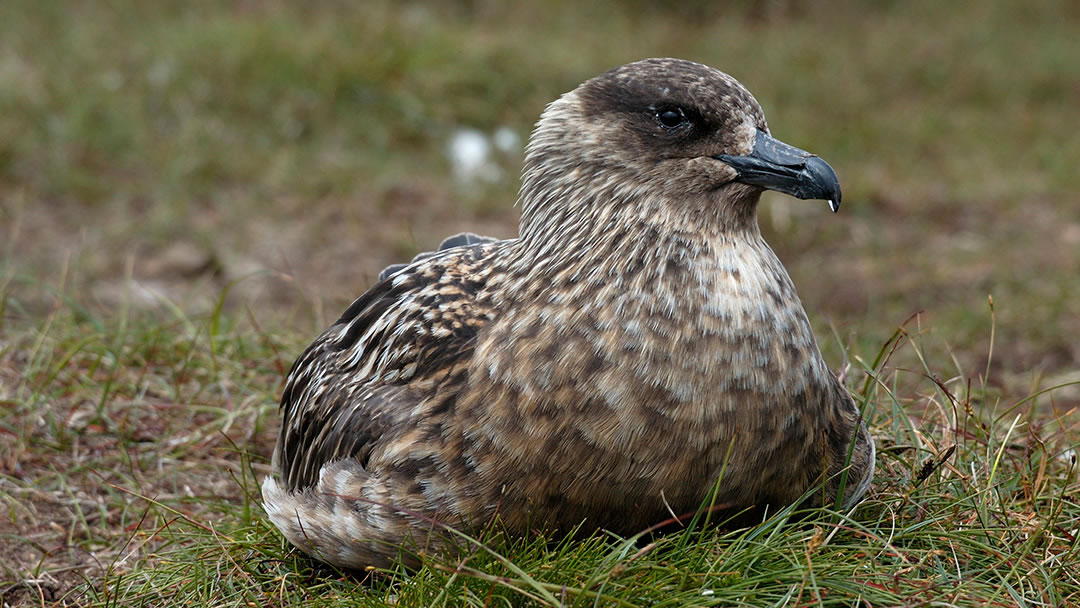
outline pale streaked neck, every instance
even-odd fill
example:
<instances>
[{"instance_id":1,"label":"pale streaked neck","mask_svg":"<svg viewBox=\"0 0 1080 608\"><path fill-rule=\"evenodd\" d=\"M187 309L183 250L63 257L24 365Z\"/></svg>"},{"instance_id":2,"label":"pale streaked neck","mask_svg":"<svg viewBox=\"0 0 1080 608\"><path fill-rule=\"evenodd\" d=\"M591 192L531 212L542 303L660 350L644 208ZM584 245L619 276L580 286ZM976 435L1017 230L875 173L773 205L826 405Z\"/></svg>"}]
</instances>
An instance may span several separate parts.
<instances>
[{"instance_id":1,"label":"pale streaked neck","mask_svg":"<svg viewBox=\"0 0 1080 608\"><path fill-rule=\"evenodd\" d=\"M755 211L758 194L750 191L747 200L732 202L731 198L714 193L689 196L677 201L620 186L613 180L601 180L602 186L576 184L573 179L547 180L547 187L562 195L544 199L530 198L538 190L527 182L522 189L522 215L518 262L538 276L549 270L559 271L570 265L601 265L605 273L649 272L653 269L634 266L649 260L654 265L665 261L670 256L700 256L745 244L755 251L766 249L759 230Z\"/></svg>"}]
</instances>

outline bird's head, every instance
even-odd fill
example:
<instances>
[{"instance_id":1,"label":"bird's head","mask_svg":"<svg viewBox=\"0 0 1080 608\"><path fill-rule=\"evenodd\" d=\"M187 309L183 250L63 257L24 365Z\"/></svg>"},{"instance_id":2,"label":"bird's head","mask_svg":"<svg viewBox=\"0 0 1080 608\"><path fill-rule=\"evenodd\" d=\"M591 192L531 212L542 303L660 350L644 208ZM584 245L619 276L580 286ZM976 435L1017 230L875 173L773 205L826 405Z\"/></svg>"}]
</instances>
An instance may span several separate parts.
<instances>
[{"instance_id":1,"label":"bird's head","mask_svg":"<svg viewBox=\"0 0 1080 608\"><path fill-rule=\"evenodd\" d=\"M522 192L523 226L529 215L548 214L559 199L583 206L601 202L586 200L575 187L609 200L628 200L645 195L684 203L692 213L709 212L752 217L762 189L771 189L803 199L823 199L836 211L841 201L840 185L833 169L821 158L772 138L763 111L750 92L731 76L702 64L676 59L649 59L618 67L590 80L549 105L540 120L527 148Z\"/></svg>"}]
</instances>

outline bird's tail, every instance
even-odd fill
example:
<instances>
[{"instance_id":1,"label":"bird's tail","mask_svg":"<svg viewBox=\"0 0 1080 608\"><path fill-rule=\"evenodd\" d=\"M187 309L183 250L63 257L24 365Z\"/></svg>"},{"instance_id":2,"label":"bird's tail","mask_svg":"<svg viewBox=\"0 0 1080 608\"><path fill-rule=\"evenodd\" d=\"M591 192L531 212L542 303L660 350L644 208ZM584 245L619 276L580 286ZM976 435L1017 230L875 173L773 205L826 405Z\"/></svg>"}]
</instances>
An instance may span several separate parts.
<instances>
[{"instance_id":1,"label":"bird's tail","mask_svg":"<svg viewBox=\"0 0 1080 608\"><path fill-rule=\"evenodd\" d=\"M424 526L406 513L391 506L389 494L384 486L368 474L355 460L345 459L323 466L316 487L293 492L282 487L274 476L267 476L262 485L263 506L270 520L292 544L314 558L344 569L387 568L399 562L411 568L419 565L417 539L423 538L422 550L431 551L430 543L439 542L439 536L426 531Z\"/></svg>"}]
</instances>

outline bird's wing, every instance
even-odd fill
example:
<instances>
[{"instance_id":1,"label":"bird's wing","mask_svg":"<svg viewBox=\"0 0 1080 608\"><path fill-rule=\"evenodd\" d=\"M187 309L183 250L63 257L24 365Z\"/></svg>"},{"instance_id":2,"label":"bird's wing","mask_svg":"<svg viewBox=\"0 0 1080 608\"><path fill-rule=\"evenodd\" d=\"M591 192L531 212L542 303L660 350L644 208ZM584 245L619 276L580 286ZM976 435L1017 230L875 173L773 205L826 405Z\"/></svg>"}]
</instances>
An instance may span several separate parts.
<instances>
[{"instance_id":1,"label":"bird's wing","mask_svg":"<svg viewBox=\"0 0 1080 608\"><path fill-rule=\"evenodd\" d=\"M477 332L492 316L492 308L477 298L491 273L491 259L510 241L488 242L437 252L380 282L351 304L339 319L304 351L290 369L280 404L283 422L274 456L275 466L287 490L294 491L315 485L323 465L342 458L357 457L362 464L391 429L399 434L425 415L424 400L432 401L433 391L456 391L465 378L464 371L473 352Z\"/></svg>"},{"instance_id":2,"label":"bird's wing","mask_svg":"<svg viewBox=\"0 0 1080 608\"><path fill-rule=\"evenodd\" d=\"M392 264L381 271L378 278L382 281L399 272L411 264L433 257L438 253L445 250L456 247L491 243L499 240L494 237L484 236L469 232L464 232L448 237L442 241L436 251L419 253L408 263Z\"/></svg>"}]
</instances>

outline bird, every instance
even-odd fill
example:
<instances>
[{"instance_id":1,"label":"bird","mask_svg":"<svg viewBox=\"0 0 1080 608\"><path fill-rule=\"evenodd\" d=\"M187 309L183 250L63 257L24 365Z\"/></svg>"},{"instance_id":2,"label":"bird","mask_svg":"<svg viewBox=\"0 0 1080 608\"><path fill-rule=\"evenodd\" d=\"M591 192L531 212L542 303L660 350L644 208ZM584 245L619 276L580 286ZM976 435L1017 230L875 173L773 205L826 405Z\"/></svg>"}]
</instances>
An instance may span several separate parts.
<instances>
[{"instance_id":1,"label":"bird","mask_svg":"<svg viewBox=\"0 0 1080 608\"><path fill-rule=\"evenodd\" d=\"M875 445L855 401L824 360L791 278L760 232L756 210L764 189L824 201L836 212L842 200L838 176L825 160L772 137L760 104L740 82L720 70L683 59L657 58L628 63L590 79L545 107L526 147L518 202L521 208L518 237L503 239L461 233L407 264L392 266L298 357L287 376L280 403L281 427L261 496L268 517L294 547L343 570L416 566L430 553L454 550L456 532L471 533L495 522L509 535L605 530L627 536L711 502L734 511L766 505L774 510L800 501L851 508L867 491L874 473Z\"/></svg>"}]
</instances>

